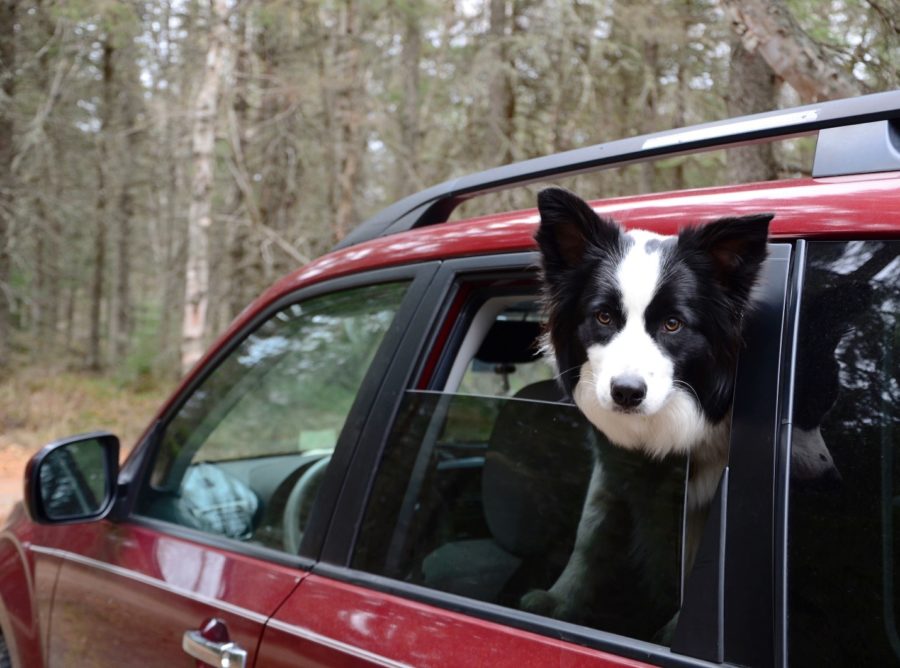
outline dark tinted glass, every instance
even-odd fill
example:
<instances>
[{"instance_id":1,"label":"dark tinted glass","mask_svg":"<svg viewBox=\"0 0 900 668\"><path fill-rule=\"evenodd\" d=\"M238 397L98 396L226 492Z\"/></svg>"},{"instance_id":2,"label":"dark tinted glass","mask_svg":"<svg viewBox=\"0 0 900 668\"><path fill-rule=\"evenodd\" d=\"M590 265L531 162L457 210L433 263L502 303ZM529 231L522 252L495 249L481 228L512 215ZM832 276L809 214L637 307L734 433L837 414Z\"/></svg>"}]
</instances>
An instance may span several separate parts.
<instances>
[{"instance_id":1,"label":"dark tinted glass","mask_svg":"<svg viewBox=\"0 0 900 668\"><path fill-rule=\"evenodd\" d=\"M662 630L678 609L679 545L685 474L683 460L655 460L608 445L573 405L558 402L559 391L551 379L527 385L510 398L408 391L387 446L355 550L353 567L441 591L552 616L643 639L664 642ZM587 507L595 521L586 555L567 593L551 607L544 592L553 586L570 560L593 469L593 450L602 463L602 475L598 475Z\"/></svg>"},{"instance_id":2,"label":"dark tinted glass","mask_svg":"<svg viewBox=\"0 0 900 668\"><path fill-rule=\"evenodd\" d=\"M897 314L900 297L900 242L867 241L811 243L799 325L799 344L791 468L789 518L789 662L794 666L900 665L897 611L900 607L900 454L898 367L899 358Z\"/></svg>"}]
</instances>

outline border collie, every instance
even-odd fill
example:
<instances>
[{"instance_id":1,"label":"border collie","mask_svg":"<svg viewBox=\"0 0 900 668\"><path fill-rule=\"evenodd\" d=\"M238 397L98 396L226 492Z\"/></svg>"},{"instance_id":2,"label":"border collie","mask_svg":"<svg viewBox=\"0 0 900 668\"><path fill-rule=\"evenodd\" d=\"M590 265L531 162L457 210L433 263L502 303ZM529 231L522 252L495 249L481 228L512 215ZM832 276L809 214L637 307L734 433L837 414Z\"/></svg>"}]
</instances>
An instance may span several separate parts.
<instances>
[{"instance_id":1,"label":"border collie","mask_svg":"<svg viewBox=\"0 0 900 668\"><path fill-rule=\"evenodd\" d=\"M705 509L713 495L726 460L732 398L743 314L751 307L752 294L765 256L770 214L721 219L701 226L684 228L677 236L663 236L640 230L625 231L617 224L596 214L586 202L563 188L548 188L537 195L541 221L536 237L542 257L543 294L548 320L544 349L555 362L562 387L588 419L616 446L641 452L656 461L677 454L691 454L689 510ZM562 574L549 591L532 591L521 600L523 609L572 621L583 621L597 570L607 566L596 563L601 545L609 520L610 494L629 486L621 480L628 472L609 470L597 454L573 552ZM642 535L617 548L626 552L638 543L645 558L639 570L653 571L653 535ZM653 529L634 516L634 531L652 534Z\"/></svg>"}]
</instances>

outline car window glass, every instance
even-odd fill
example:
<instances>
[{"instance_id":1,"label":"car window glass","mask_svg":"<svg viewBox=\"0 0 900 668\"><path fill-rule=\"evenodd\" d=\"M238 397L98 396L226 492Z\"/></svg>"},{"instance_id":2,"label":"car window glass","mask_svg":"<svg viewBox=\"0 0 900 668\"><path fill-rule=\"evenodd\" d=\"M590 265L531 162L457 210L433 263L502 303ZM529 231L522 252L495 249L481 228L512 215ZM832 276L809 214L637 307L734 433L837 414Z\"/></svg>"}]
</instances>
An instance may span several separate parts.
<instances>
[{"instance_id":1,"label":"car window glass","mask_svg":"<svg viewBox=\"0 0 900 668\"><path fill-rule=\"evenodd\" d=\"M789 664L798 666L897 665L900 661L900 420L900 334L897 315L900 304L900 241L810 242L799 320L789 505L789 644Z\"/></svg>"},{"instance_id":2,"label":"car window glass","mask_svg":"<svg viewBox=\"0 0 900 668\"><path fill-rule=\"evenodd\" d=\"M538 304L532 299L526 300L514 297L490 299L477 311L461 348L458 363L465 368L456 393L489 396L512 396L523 387L532 383L553 378L552 366L540 354L540 334L542 326ZM451 386L455 384L452 378L448 382ZM470 348L468 356L464 351Z\"/></svg>"},{"instance_id":3,"label":"car window glass","mask_svg":"<svg viewBox=\"0 0 900 668\"><path fill-rule=\"evenodd\" d=\"M535 297L526 309L521 303L498 310L495 323L522 323L521 339L533 339L491 354L488 370L471 363L459 386L446 386L439 391L407 390L383 456L351 561L354 568L437 590L582 624L646 640L667 644L679 603L680 549L686 466L682 458L657 460L610 445L562 395L544 360L538 360L534 377L521 382L503 377L522 357L515 347L535 351L533 320L521 313L538 313ZM603 526L590 536L580 562L572 554L583 508ZM480 381L472 379L476 373L491 373L501 377ZM487 383L482 392L472 392L473 383ZM471 327L486 329L474 316ZM505 341L517 338L507 330Z\"/></svg>"},{"instance_id":4,"label":"car window glass","mask_svg":"<svg viewBox=\"0 0 900 668\"><path fill-rule=\"evenodd\" d=\"M381 284L331 294L288 306L271 317L237 346L191 395L165 428L149 484L139 499L139 513L216 534L295 552L300 543L297 527L305 521L325 469L369 364L393 319L407 285Z\"/></svg>"}]
</instances>

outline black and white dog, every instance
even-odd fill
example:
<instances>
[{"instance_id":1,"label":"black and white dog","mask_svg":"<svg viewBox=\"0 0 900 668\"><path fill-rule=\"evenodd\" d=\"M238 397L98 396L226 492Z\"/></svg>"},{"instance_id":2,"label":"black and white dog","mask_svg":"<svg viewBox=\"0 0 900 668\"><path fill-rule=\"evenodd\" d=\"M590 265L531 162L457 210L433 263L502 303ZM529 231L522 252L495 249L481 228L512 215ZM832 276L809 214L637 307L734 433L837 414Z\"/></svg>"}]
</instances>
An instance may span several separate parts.
<instances>
[{"instance_id":1,"label":"black and white dog","mask_svg":"<svg viewBox=\"0 0 900 668\"><path fill-rule=\"evenodd\" d=\"M751 306L753 291L765 256L770 214L723 219L700 226L684 228L677 236L662 236L643 230L626 231L612 221L599 217L587 203L565 189L549 187L537 196L541 223L536 236L542 258L544 300L548 319L545 350L554 360L562 386L588 420L616 446L645 454L648 461L657 462L675 454L691 454L689 503L696 508L709 504L726 460L736 364L741 345L742 316ZM573 621L587 621L601 555L610 552L609 541L603 537L615 499L610 497L610 489L626 490L631 507L641 503L635 485L618 480L598 457L595 464L572 556L562 574L548 591L532 591L521 600L524 609ZM637 568L653 579L653 536L631 536L620 551L641 553L646 563ZM653 527L641 527L642 517L632 517L635 532L652 535ZM639 494L654 494L649 486Z\"/></svg>"}]
</instances>

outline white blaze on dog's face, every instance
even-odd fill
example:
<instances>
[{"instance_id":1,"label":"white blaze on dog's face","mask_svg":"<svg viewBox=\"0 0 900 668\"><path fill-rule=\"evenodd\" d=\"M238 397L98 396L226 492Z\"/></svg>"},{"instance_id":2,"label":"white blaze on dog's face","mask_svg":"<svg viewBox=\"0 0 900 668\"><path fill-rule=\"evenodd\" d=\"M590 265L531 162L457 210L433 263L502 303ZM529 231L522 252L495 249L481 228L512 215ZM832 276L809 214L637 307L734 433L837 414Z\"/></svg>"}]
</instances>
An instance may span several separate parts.
<instances>
[{"instance_id":1,"label":"white blaze on dog's face","mask_svg":"<svg viewBox=\"0 0 900 668\"><path fill-rule=\"evenodd\" d=\"M586 346L587 360L583 364L573 398L584 414L614 442L624 447L642 447L655 454L664 454L669 451L685 451L693 444L709 437L712 426L702 413L686 385L675 383L675 361L648 328L648 310L657 294L662 270L662 247L674 245L675 239L636 229L625 235L627 250L616 267L614 276L619 295L614 313L608 313L609 323L600 322L601 327L611 330L609 340L597 340ZM595 318L608 319L604 311L595 314Z\"/></svg>"},{"instance_id":2,"label":"white blaze on dog's face","mask_svg":"<svg viewBox=\"0 0 900 668\"><path fill-rule=\"evenodd\" d=\"M615 277L620 297L618 307L621 324L608 341L592 343L587 349L589 373L583 375L579 383L591 385L600 408L609 411L650 415L657 413L676 389L673 384L674 363L648 331L646 312L656 293L661 269L660 240L664 238L645 231L635 231L626 235L632 244L616 268ZM651 240L656 240L655 250L649 250L647 243ZM601 313L594 317L606 318ZM614 328L612 322L607 327Z\"/></svg>"},{"instance_id":3,"label":"white blaze on dog's face","mask_svg":"<svg viewBox=\"0 0 900 668\"><path fill-rule=\"evenodd\" d=\"M542 252L550 341L563 384L584 414L613 442L624 447L639 447L655 455L688 450L723 428L730 405L735 363L740 341L740 319L763 261L769 216L722 220L699 228L687 228L674 238L639 230L624 232L614 223L599 218L586 203L563 189L549 189L540 193L541 226L536 236Z\"/></svg>"}]
</instances>

